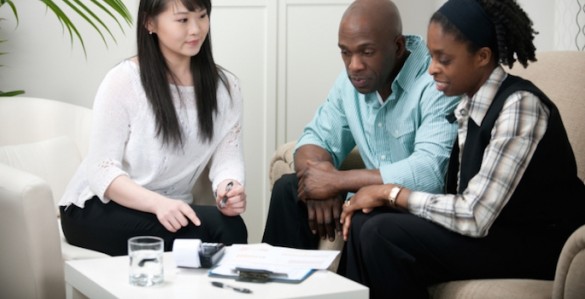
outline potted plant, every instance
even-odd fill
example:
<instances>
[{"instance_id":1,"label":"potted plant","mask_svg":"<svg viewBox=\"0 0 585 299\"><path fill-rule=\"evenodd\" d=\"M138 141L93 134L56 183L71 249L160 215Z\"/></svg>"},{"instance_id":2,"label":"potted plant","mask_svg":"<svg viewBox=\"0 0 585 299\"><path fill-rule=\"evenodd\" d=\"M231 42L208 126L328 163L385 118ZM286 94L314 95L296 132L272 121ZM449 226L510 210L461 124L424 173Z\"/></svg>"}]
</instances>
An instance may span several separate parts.
<instances>
[{"instance_id":1,"label":"potted plant","mask_svg":"<svg viewBox=\"0 0 585 299\"><path fill-rule=\"evenodd\" d=\"M98 13L104 13L115 21L120 28L124 31L121 21L125 22L128 26L132 24L132 18L127 8L121 0L92 0L88 1L76 0L63 0L62 2L79 16L93 28L98 33L105 44L107 45L107 36L116 42L116 40L110 29L98 15ZM76 26L70 18L54 0L37 0L48 8L57 18L70 37L72 44L75 40L79 40L85 55L86 50L83 38ZM19 19L18 10L14 0L0 0L0 9L7 7L11 10L16 20L17 27L20 20ZM0 96L11 96L24 93L23 89L5 92L0 91ZM0 38L0 44L7 41ZM6 54L0 50L0 55Z\"/></svg>"}]
</instances>

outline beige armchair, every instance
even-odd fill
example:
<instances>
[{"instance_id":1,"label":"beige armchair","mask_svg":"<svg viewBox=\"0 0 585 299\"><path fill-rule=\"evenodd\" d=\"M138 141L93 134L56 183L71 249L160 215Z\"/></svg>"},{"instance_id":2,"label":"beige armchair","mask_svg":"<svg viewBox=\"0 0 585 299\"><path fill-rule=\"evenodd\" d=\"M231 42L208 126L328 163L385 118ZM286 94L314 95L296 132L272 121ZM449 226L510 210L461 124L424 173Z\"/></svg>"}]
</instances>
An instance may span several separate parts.
<instances>
[{"instance_id":1,"label":"beige armchair","mask_svg":"<svg viewBox=\"0 0 585 299\"><path fill-rule=\"evenodd\" d=\"M585 226L581 226L567 241L558 262L554 281L549 281L525 279L492 279L457 281L439 284L428 288L432 298L450 299L463 298L505 298L510 299L519 298L531 299L538 298L570 299L585 298ZM537 53L538 61L525 69L518 65L510 72L521 76L532 81L544 91L556 104L561 112L571 142L577 159L579 175L580 179L585 179L585 123L583 115L585 115L585 52L559 51ZM271 185L284 174L293 172L294 167L292 153L296 142L292 141L281 146L275 153L271 161L269 174ZM357 168L364 168L358 153L355 149L343 164L342 169ZM338 237L335 242L321 241L320 248L341 250L342 242Z\"/></svg>"},{"instance_id":2,"label":"beige armchair","mask_svg":"<svg viewBox=\"0 0 585 299\"><path fill-rule=\"evenodd\" d=\"M65 298L64 269L63 260L108 257L102 253L68 244L61 232L57 204L70 180L88 149L92 115L91 109L62 102L47 99L23 97L0 98L0 237L2 244L0 279L0 293L2 298ZM199 204L214 204L209 181L205 172L196 184L193 191Z\"/></svg>"}]
</instances>

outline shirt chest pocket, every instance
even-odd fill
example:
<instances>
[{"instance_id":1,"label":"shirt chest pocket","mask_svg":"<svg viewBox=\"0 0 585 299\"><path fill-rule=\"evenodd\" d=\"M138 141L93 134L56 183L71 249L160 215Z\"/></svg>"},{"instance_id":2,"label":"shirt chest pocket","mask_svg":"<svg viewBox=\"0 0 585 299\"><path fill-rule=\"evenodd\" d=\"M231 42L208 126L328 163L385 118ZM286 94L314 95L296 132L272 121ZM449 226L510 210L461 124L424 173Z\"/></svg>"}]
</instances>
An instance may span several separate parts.
<instances>
[{"instance_id":1,"label":"shirt chest pocket","mask_svg":"<svg viewBox=\"0 0 585 299\"><path fill-rule=\"evenodd\" d=\"M403 123L388 129L391 137L393 137L394 141L399 143L394 146L400 146L406 153L410 154L414 149L414 145L416 134L416 126L412 123Z\"/></svg>"}]
</instances>

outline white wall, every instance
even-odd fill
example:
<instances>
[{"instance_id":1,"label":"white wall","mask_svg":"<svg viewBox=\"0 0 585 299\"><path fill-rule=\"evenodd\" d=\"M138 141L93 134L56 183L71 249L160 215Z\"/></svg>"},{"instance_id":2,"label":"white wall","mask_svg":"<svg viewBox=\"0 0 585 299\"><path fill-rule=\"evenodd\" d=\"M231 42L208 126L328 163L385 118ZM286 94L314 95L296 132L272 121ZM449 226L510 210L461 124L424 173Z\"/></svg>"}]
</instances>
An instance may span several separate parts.
<instances>
[{"instance_id":1,"label":"white wall","mask_svg":"<svg viewBox=\"0 0 585 299\"><path fill-rule=\"evenodd\" d=\"M82 22L78 26L84 38L88 54L86 59L79 42L75 41L72 48L69 38L64 32L56 17L39 1L15 1L18 9L20 23L16 26L15 20L7 5L3 5L0 11L0 18L5 18L0 23L0 37L7 41L0 44L0 52L9 52L0 58L0 90L24 89L27 96L47 97L81 105L91 107L97 87L106 71L122 59L135 54L135 34L134 27L124 26L125 36L118 27L113 27L112 31L118 42L117 44L109 39L109 47L105 46L96 32ZM138 0L124 1L131 12L136 12ZM79 21L79 17L73 19Z\"/></svg>"},{"instance_id":2,"label":"white wall","mask_svg":"<svg viewBox=\"0 0 585 299\"><path fill-rule=\"evenodd\" d=\"M555 27L555 16L552 12L556 12L556 4L560 1L572 1L570 0L516 0L519 5L524 9L527 14L533 21L535 30L540 33L535 37L534 43L538 51L547 51L556 50L554 43ZM447 0L435 0L436 8L438 8ZM560 30L556 31L560 33Z\"/></svg>"},{"instance_id":3,"label":"white wall","mask_svg":"<svg viewBox=\"0 0 585 299\"><path fill-rule=\"evenodd\" d=\"M246 175L249 204L244 218L249 228L251 242L258 242L262 234L270 192L268 184L268 163L277 145L298 137L304 125L311 119L316 108L325 98L332 83L343 66L337 47L337 28L342 13L351 0L213 0L212 23L212 39L217 62L240 77L244 98L244 145L246 164ZM5 4L0 11L0 33L0 39L8 40L0 45L0 52L9 52L0 58L0 90L25 89L27 96L50 98L91 107L97 87L108 70L121 60L135 54L135 26L125 27L125 36L117 26L112 30L119 43L109 42L109 47L105 47L97 34L84 24L78 25L85 39L88 57L86 59L77 40L71 48L68 36L64 34L58 21L39 1L17 1L21 23L16 28L13 16ZM555 38L565 29L554 26L558 23L550 12L556 9L555 3L568 0L519 0L532 18L539 32L535 42L539 50L555 49ZM405 33L425 36L429 17L445 1L441 0L395 0L401 11ZM125 0L126 4L134 16L139 0Z\"/></svg>"},{"instance_id":4,"label":"white wall","mask_svg":"<svg viewBox=\"0 0 585 299\"><path fill-rule=\"evenodd\" d=\"M239 77L244 99L243 133L244 137L244 149L246 168L246 187L248 202L246 212L243 216L248 228L250 242L260 242L263 231L267 199L269 194L268 179L268 162L275 148L275 130L276 66L275 62L276 54L276 31L275 20L276 4L274 0L229 0L219 1L215 0L211 16L211 26L214 55L216 62L231 71Z\"/></svg>"},{"instance_id":5,"label":"white wall","mask_svg":"<svg viewBox=\"0 0 585 299\"><path fill-rule=\"evenodd\" d=\"M555 5L557 1L545 0L519 0L517 1L534 23L534 28L538 33L535 37L534 41L537 51L549 51L557 49L554 42L555 28L555 14L550 12L555 12Z\"/></svg>"},{"instance_id":6,"label":"white wall","mask_svg":"<svg viewBox=\"0 0 585 299\"><path fill-rule=\"evenodd\" d=\"M554 35L554 45L556 50L572 50L585 51L585 1L565 0L555 0L555 7L554 22L551 27Z\"/></svg>"},{"instance_id":7,"label":"white wall","mask_svg":"<svg viewBox=\"0 0 585 299\"><path fill-rule=\"evenodd\" d=\"M17 28L14 19L6 4L0 11L0 31L0 36L7 41L0 44L0 52L9 52L0 57L0 90L25 89L28 96L43 96L90 107L98 84L107 70L120 60L135 54L135 36L134 27L125 27L125 36L118 27L113 26L113 33L118 40L117 44L110 41L109 47L104 46L99 36L83 23L79 25L86 42L87 58L85 58L79 42L75 41L71 48L68 36L63 31L57 19L38 1L16 1L20 16L20 23ZM290 37L299 41L304 38L305 47L314 37L324 37L327 44L332 44L336 35L336 22L339 18L339 14L350 0L330 1L316 0L315 9L309 11L308 17L319 22L317 27L311 22L296 21L299 16L299 10L295 11L295 5L299 3L308 3L313 1L257 0L214 0L214 5L218 7L218 14L213 16L214 26L213 31L230 33L233 28L259 21L253 18L248 18L238 12L253 10L250 6L263 7L274 6L273 11L262 17L266 24L274 25L277 18L287 17L281 13L276 16L276 6L268 2L279 2L281 11L284 6L289 7L293 20L288 23L279 22L278 26L301 26L319 28L319 30L308 30L302 35ZM580 8L571 0L517 0L533 19L536 29L540 32L535 41L538 51L574 48L574 32L577 28L575 13ZM405 32L425 35L427 21L432 13L444 0L395 0L403 15ZM215 46L218 58L230 59L237 51L232 54L233 43L228 43L232 46L227 48ZM221 18L221 6L239 7L235 17L226 15L226 20L215 20ZM125 3L133 14L137 7L138 0L126 0ZM335 46L331 46L327 49L333 55L338 55ZM293 52L304 52L303 48L293 47ZM225 35L214 34L214 39L223 39ZM248 31L247 36L258 35L258 32ZM241 16L243 21L233 25L232 20L239 20ZM328 79L322 79L319 84L326 84ZM267 34L274 34L276 29L271 27L272 33L266 31ZM249 30L259 30L253 24ZM332 69L338 66L334 65L325 65ZM328 11L332 2L335 8ZM279 28L280 33L287 29ZM339 61L339 68L343 67Z\"/></svg>"}]
</instances>

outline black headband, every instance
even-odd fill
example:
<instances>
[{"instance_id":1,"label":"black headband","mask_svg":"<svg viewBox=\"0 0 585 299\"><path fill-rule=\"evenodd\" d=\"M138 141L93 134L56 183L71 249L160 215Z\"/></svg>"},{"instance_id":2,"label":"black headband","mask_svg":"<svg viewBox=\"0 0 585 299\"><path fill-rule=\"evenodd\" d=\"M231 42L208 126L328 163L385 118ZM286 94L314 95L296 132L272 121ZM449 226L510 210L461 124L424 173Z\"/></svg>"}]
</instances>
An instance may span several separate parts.
<instances>
[{"instance_id":1,"label":"black headband","mask_svg":"<svg viewBox=\"0 0 585 299\"><path fill-rule=\"evenodd\" d=\"M468 39L477 46L495 48L496 46L496 35L494 25L484 10L480 5L477 0L448 0L438 11L443 15Z\"/></svg>"}]
</instances>

